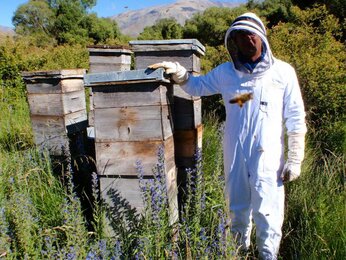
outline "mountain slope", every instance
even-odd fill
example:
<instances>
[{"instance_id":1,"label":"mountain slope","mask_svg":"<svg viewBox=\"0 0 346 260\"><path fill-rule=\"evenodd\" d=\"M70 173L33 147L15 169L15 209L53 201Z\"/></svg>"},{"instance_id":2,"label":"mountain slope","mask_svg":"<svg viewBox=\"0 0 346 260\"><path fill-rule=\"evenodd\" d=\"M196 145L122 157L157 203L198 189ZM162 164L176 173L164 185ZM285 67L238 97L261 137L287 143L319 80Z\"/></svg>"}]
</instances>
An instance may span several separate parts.
<instances>
[{"instance_id":1,"label":"mountain slope","mask_svg":"<svg viewBox=\"0 0 346 260\"><path fill-rule=\"evenodd\" d=\"M110 18L115 20L120 28L122 33L130 36L135 37L139 35L145 27L154 25L156 21L165 18L174 18L182 25L196 13L201 12L210 7L227 7L232 8L240 5L236 3L227 3L214 1L202 0L179 0L172 4L155 6L134 11L125 12Z\"/></svg>"}]
</instances>

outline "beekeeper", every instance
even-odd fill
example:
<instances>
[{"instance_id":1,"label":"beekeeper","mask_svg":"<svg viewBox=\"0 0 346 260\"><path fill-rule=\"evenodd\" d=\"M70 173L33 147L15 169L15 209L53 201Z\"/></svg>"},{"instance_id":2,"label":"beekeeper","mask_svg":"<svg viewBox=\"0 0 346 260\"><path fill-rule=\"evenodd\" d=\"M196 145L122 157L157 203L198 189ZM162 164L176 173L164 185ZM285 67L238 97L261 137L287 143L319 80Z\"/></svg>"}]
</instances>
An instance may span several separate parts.
<instances>
[{"instance_id":1,"label":"beekeeper","mask_svg":"<svg viewBox=\"0 0 346 260\"><path fill-rule=\"evenodd\" d=\"M225 44L230 54L232 62L227 62L218 66L204 76L193 76L187 73L186 69L176 62L165 62L153 64L151 68L165 68L166 72L172 75L172 79L177 83L189 94L195 96L206 96L218 93L222 94L226 111L226 120L223 145L224 151L224 168L226 179L226 194L231 214L231 230L241 249L248 250L250 243L250 236L253 220L256 226L257 245L260 259L276 259L282 235L281 231L284 215L284 182L294 180L300 175L301 165L304 155L304 139L306 130L304 106L295 70L288 64L273 57L266 35L266 29L259 17L252 13L245 13L235 19L225 34ZM285 127L288 135L288 150L286 162L284 152L284 139Z\"/></svg>"}]
</instances>

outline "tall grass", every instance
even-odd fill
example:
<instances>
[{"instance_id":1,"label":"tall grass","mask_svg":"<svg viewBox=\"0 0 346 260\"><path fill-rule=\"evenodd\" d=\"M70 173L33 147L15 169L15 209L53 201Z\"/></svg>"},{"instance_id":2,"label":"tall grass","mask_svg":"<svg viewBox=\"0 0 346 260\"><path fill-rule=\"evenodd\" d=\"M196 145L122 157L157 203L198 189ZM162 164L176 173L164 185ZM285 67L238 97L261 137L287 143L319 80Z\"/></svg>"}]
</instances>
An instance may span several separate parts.
<instances>
[{"instance_id":1,"label":"tall grass","mask_svg":"<svg viewBox=\"0 0 346 260\"><path fill-rule=\"evenodd\" d=\"M139 216L115 190L110 195L117 204L107 205L98 199L97 176L94 176L94 196L92 230L88 229L79 198L73 188L73 172L65 171L66 182L61 182L61 175L57 175L53 172L50 158L38 152L34 147L24 86L19 73L21 68L41 68L46 64L50 69L55 66L40 56L29 60L22 60L15 47L10 50L0 49L0 75L0 204L0 258L9 259L194 259L232 259L238 257L226 227L228 217L224 199L224 181L222 159L222 126L213 114L204 115L203 149L196 154L197 166L186 171L188 184L180 214L180 220L172 225L169 218L166 194L163 188L162 157L158 156L158 163L154 171L155 179L151 182L143 182L142 186L147 210ZM346 229L345 156L323 156L314 149L308 147L301 178L287 185L286 213L280 255L281 259L345 259ZM82 58L73 64L66 61L66 65L82 65L86 60ZM56 53L64 53L63 49L57 49ZM105 231L112 229L111 235ZM137 168L140 174L140 163Z\"/></svg>"},{"instance_id":2,"label":"tall grass","mask_svg":"<svg viewBox=\"0 0 346 260\"><path fill-rule=\"evenodd\" d=\"M328 156L321 156L312 149L308 149L301 178L295 182L288 185L287 193L286 218L284 232L286 235L283 240L283 254L289 257L288 259L344 259L346 255L346 198L345 185L346 177L345 156L336 156L332 154Z\"/></svg>"}]
</instances>

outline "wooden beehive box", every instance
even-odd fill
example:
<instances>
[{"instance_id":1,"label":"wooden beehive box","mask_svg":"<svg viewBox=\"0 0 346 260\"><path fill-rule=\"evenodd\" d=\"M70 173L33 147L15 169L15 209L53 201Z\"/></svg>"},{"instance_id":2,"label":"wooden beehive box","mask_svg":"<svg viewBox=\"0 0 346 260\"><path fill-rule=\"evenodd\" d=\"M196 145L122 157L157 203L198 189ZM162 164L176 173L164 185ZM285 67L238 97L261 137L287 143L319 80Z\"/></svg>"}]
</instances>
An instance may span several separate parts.
<instances>
[{"instance_id":1,"label":"wooden beehive box","mask_svg":"<svg viewBox=\"0 0 346 260\"><path fill-rule=\"evenodd\" d=\"M175 152L176 166L184 168L194 166L194 155L197 148L202 148L202 129L201 106L201 98L191 96L185 93L177 84L174 89L174 104L173 108L174 134ZM200 57L205 54L205 47L196 39L179 39L177 40L155 40L133 41L129 42L134 53L135 59L135 65L137 69L145 68L149 65L159 62L166 61L178 62L194 75L199 75L201 71L200 64Z\"/></svg>"},{"instance_id":2,"label":"wooden beehive box","mask_svg":"<svg viewBox=\"0 0 346 260\"><path fill-rule=\"evenodd\" d=\"M85 96L83 78L85 71L84 69L71 69L67 70L59 70L45 71L25 72L21 73L26 84L27 94L30 110L30 115L36 144L43 149L48 149L50 155L57 155L57 156L69 154L69 139L68 135L84 131L87 125L87 117Z\"/></svg>"},{"instance_id":3,"label":"wooden beehive box","mask_svg":"<svg viewBox=\"0 0 346 260\"><path fill-rule=\"evenodd\" d=\"M172 209L176 208L177 187L176 182L176 172L174 156L173 125L172 121L171 106L173 95L173 86L165 77L163 69L156 70L143 70L121 71L105 73L87 74L84 79L86 87L91 87L94 99L95 125L95 145L97 170L100 177L100 189L106 198L105 192L111 188L117 189L130 203L140 211L144 209L139 189L136 165L137 161L141 161L146 178L153 178L152 170L158 161L157 152L160 146L164 146L165 171L170 200Z\"/></svg>"},{"instance_id":4,"label":"wooden beehive box","mask_svg":"<svg viewBox=\"0 0 346 260\"><path fill-rule=\"evenodd\" d=\"M97 73L117 71L126 71L131 69L131 56L132 52L128 47L124 46L102 45L92 45L88 46L89 56L89 73ZM93 96L90 90L89 95L90 104L88 118L90 128L89 128L88 132L90 137L94 137L94 117Z\"/></svg>"},{"instance_id":5,"label":"wooden beehive box","mask_svg":"<svg viewBox=\"0 0 346 260\"><path fill-rule=\"evenodd\" d=\"M124 46L99 45L92 45L88 46L89 56L89 73L98 73L114 71L121 71L130 70L131 66L131 53L132 53L130 49Z\"/></svg>"},{"instance_id":6,"label":"wooden beehive box","mask_svg":"<svg viewBox=\"0 0 346 260\"><path fill-rule=\"evenodd\" d=\"M136 69L144 69L149 65L155 63L163 61L177 61L189 71L192 72L200 73L200 57L204 55L205 51L205 47L196 39L178 39L176 40L142 40L130 41L129 43L134 53L135 57L135 63Z\"/></svg>"}]
</instances>

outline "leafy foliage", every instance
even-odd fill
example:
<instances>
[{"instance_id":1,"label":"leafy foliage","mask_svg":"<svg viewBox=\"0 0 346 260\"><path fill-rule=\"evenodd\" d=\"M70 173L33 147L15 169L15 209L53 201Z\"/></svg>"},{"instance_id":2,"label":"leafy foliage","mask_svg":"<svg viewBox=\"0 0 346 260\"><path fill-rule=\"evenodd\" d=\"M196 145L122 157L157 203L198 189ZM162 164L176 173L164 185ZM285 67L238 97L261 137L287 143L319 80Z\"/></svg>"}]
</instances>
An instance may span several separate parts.
<instances>
[{"instance_id":1,"label":"leafy foliage","mask_svg":"<svg viewBox=\"0 0 346 260\"><path fill-rule=\"evenodd\" d=\"M292 8L292 13L295 21L277 25L271 32L270 37L272 48L277 56L291 63L296 69L302 90L307 112L307 118L309 125L309 130L314 133L316 138L314 141L315 145L322 147L322 150L330 150L336 152L346 151L345 112L346 89L345 86L346 79L345 74L346 50L344 45L336 39L340 31L340 26L334 16L330 15L327 11L325 7L321 6L313 9L304 11L297 8Z\"/></svg>"},{"instance_id":2,"label":"leafy foliage","mask_svg":"<svg viewBox=\"0 0 346 260\"><path fill-rule=\"evenodd\" d=\"M242 7L233 9L225 8L212 7L207 9L202 13L198 13L191 18L191 19L187 21L184 27L184 38L195 38L199 40L202 44L215 47L223 44L226 30L228 29L232 21L239 15L246 10Z\"/></svg>"},{"instance_id":3,"label":"leafy foliage","mask_svg":"<svg viewBox=\"0 0 346 260\"><path fill-rule=\"evenodd\" d=\"M20 35L29 35L36 39L36 44L47 45L56 43L59 44L86 44L90 43L95 44L100 43L104 43L108 40L117 38L121 35L116 22L105 18L99 18L94 14L89 14L88 9L95 5L96 0L86 0L82 1L76 0L71 1L63 0L54 1L36 0L31 0L27 3L22 5L17 9L13 18L13 22L16 32Z\"/></svg>"},{"instance_id":4,"label":"leafy foliage","mask_svg":"<svg viewBox=\"0 0 346 260\"><path fill-rule=\"evenodd\" d=\"M182 38L182 28L183 28L175 19L171 18L165 18L167 19L162 19L158 21L155 25L151 26L145 27L143 31L138 37L139 40L151 40L174 39L178 39Z\"/></svg>"}]
</instances>

